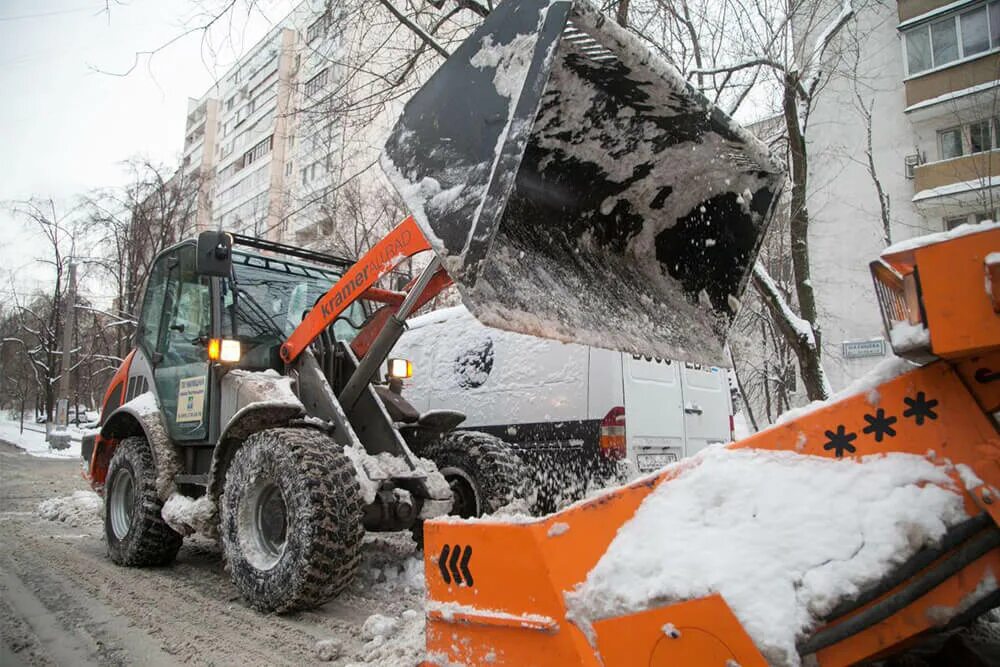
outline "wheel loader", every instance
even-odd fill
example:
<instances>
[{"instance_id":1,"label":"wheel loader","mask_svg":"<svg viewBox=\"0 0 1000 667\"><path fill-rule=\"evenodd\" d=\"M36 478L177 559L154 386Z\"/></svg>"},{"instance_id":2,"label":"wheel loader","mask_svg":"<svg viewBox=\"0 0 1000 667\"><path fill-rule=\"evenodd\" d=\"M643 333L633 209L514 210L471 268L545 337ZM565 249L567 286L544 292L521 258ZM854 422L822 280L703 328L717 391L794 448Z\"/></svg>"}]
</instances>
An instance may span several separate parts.
<instances>
[{"instance_id":1,"label":"wheel loader","mask_svg":"<svg viewBox=\"0 0 1000 667\"><path fill-rule=\"evenodd\" d=\"M938 643L1000 603L1000 502L1000 434L1000 227L991 225L890 250L870 265L878 302L895 353L914 361L903 374L885 373L849 395L842 395L745 440L678 464L546 517L511 521L430 521L425 524L427 665L590 665L735 666L879 664L903 651ZM763 145L716 109L667 63L585 0L509 0L499 4L410 100L386 142L381 164L470 310L486 325L533 335L692 362L726 365L723 342L782 186L781 170ZM763 627L791 637L780 659L765 648L754 608L773 602L762 597L743 605L711 564L755 557L750 544L722 540L712 553L697 550L719 521L709 515L693 517L703 523L675 538L654 529L690 506L691 478L726 456L728 460L775 461L782 471L819 470L870 477L886 487L899 515L855 548L889 534L876 568L859 579L789 580L791 599L814 586L827 583L839 592L805 606L809 619L790 627ZM828 476L789 489L757 487L789 511L819 495L832 528L839 494L851 495L856 486L831 487ZM821 530L805 546L820 549L815 566L843 567L853 555ZM765 542L773 558L802 543L794 526L784 525ZM746 495L738 513L745 534L759 544L757 500ZM686 566L673 588L657 588L663 562L684 557ZM924 471L910 484L892 487L893 476L874 473L894 464ZM939 500L950 509L928 516L896 495ZM723 506L730 488L716 488L708 506ZM905 528L929 522L936 527L927 534Z\"/></svg>"},{"instance_id":2,"label":"wheel loader","mask_svg":"<svg viewBox=\"0 0 1000 667\"><path fill-rule=\"evenodd\" d=\"M419 542L422 521L454 510L461 516L478 516L528 495L523 463L505 442L483 433L455 430L465 415L444 409L420 414L401 395L402 380L413 372L408 360L386 359L408 316L451 282L434 262L400 292L376 286L403 259L428 247L412 219L408 217L357 263L255 238L210 231L163 251L153 260L144 293L134 347L112 379L104 397L99 433L83 442L87 479L105 498L105 535L111 560L125 566L162 565L173 561L186 533L219 531L230 575L245 599L259 610L280 612L320 605L349 584L358 565L363 532L411 530Z\"/></svg>"}]
</instances>

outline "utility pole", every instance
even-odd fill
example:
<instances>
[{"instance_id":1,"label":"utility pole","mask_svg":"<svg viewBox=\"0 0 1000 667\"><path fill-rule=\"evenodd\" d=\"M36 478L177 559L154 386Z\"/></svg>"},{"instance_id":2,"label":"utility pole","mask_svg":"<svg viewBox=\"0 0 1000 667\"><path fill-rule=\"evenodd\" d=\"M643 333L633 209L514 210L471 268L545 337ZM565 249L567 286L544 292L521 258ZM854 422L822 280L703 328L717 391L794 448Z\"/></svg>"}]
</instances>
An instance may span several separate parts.
<instances>
[{"instance_id":1,"label":"utility pole","mask_svg":"<svg viewBox=\"0 0 1000 667\"><path fill-rule=\"evenodd\" d=\"M71 246L71 253L68 266L68 285L64 299L63 334L60 375L56 415L56 432L49 432L49 446L56 449L67 449L70 444L70 438L68 432L69 408L71 395L70 379L72 366L72 351L74 336L76 328L75 319L76 307L76 272L77 266L73 258L75 243Z\"/></svg>"},{"instance_id":2,"label":"utility pole","mask_svg":"<svg viewBox=\"0 0 1000 667\"><path fill-rule=\"evenodd\" d=\"M70 396L70 386L71 352L75 330L76 273L77 266L71 257L68 268L69 276L66 297L64 301L64 319L61 368L59 391L59 397L69 400Z\"/></svg>"}]
</instances>

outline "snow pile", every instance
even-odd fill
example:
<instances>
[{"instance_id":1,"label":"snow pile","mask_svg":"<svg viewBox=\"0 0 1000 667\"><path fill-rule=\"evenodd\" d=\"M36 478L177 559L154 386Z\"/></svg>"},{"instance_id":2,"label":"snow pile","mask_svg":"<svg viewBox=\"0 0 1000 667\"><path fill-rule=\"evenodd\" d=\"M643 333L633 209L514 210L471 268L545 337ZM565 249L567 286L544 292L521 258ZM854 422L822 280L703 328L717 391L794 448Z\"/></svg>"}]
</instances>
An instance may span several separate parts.
<instances>
[{"instance_id":1,"label":"snow pile","mask_svg":"<svg viewBox=\"0 0 1000 667\"><path fill-rule=\"evenodd\" d=\"M916 350L929 348L930 344L930 336L929 332L922 323L913 324L901 321L894 323L890 331L890 338L893 349L899 352L907 352Z\"/></svg>"},{"instance_id":2,"label":"snow pile","mask_svg":"<svg viewBox=\"0 0 1000 667\"><path fill-rule=\"evenodd\" d=\"M216 514L215 507L210 498L203 496L196 499L174 492L163 505L161 515L165 523L181 535L187 536L196 532L211 533L216 520Z\"/></svg>"},{"instance_id":3,"label":"snow pile","mask_svg":"<svg viewBox=\"0 0 1000 667\"><path fill-rule=\"evenodd\" d=\"M341 656L343 649L342 643L337 639L324 639L315 643L314 650L317 660L324 662L329 662L337 659Z\"/></svg>"},{"instance_id":4,"label":"snow pile","mask_svg":"<svg viewBox=\"0 0 1000 667\"><path fill-rule=\"evenodd\" d=\"M45 500L38 504L37 512L43 519L61 522L71 526L77 527L100 524L103 520L103 501L101 497L92 491L75 491L72 495Z\"/></svg>"},{"instance_id":5,"label":"snow pile","mask_svg":"<svg viewBox=\"0 0 1000 667\"><path fill-rule=\"evenodd\" d=\"M408 591L422 594L425 588L424 567L422 556L408 532L398 533L367 533L364 539L364 550L358 576L355 580L354 587L358 593Z\"/></svg>"},{"instance_id":6,"label":"snow pile","mask_svg":"<svg viewBox=\"0 0 1000 667\"><path fill-rule=\"evenodd\" d=\"M355 467L363 501L367 504L374 502L382 481L397 478L419 477L423 479L431 499L451 499L451 488L432 460L412 456L414 468L404 459L386 452L375 455L370 454L362 447L344 447L344 452ZM435 518L439 513L443 514L450 510L450 501L447 507L427 502L421 512L421 518Z\"/></svg>"},{"instance_id":7,"label":"snow pile","mask_svg":"<svg viewBox=\"0 0 1000 667\"><path fill-rule=\"evenodd\" d=\"M356 662L349 662L348 665L362 664L387 665L417 665L425 658L425 622L423 614L413 609L407 609L398 617L375 614L369 617L362 626L362 636L367 642L353 657Z\"/></svg>"},{"instance_id":8,"label":"snow pile","mask_svg":"<svg viewBox=\"0 0 1000 667\"><path fill-rule=\"evenodd\" d=\"M320 640L313 649L318 659L323 661L342 660L337 664L354 665L417 665L424 659L424 637L425 623L423 614L407 606L419 608L425 593L424 564L421 553L407 531L393 533L368 533L364 539L361 564L352 586L352 593L359 597L384 602L378 607L381 612L369 616L359 630L364 643L361 647L351 647L336 638Z\"/></svg>"},{"instance_id":9,"label":"snow pile","mask_svg":"<svg viewBox=\"0 0 1000 667\"><path fill-rule=\"evenodd\" d=\"M900 454L864 458L861 462L801 456L793 453L711 447L683 465L678 477L656 488L620 532L584 582L566 596L571 615L587 631L589 622L720 592L771 665L800 665L795 643L842 600L851 599L922 548L936 542L948 527L966 519L962 499L944 470L922 457Z\"/></svg>"}]
</instances>

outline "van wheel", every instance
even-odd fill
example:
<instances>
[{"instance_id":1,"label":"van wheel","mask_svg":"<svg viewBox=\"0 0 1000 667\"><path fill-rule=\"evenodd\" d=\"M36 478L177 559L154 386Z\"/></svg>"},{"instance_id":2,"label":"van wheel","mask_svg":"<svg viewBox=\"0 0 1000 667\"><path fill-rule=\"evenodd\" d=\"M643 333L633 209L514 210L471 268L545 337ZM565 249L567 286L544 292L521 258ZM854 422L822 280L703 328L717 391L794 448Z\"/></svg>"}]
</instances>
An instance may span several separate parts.
<instances>
[{"instance_id":1,"label":"van wheel","mask_svg":"<svg viewBox=\"0 0 1000 667\"><path fill-rule=\"evenodd\" d=\"M105 490L105 533L109 557L117 564L127 566L167 565L174 560L183 540L182 536L167 525L161 515L163 503L156 491L156 470L152 452L146 439L140 435L124 438L117 447L108 467Z\"/></svg>"},{"instance_id":2,"label":"van wheel","mask_svg":"<svg viewBox=\"0 0 1000 667\"><path fill-rule=\"evenodd\" d=\"M451 487L453 495L453 506L450 514L466 518L476 517L492 513L514 501L528 499L528 476L526 467L509 443L488 434L470 431L456 431L442 435L439 439L424 446L419 455L432 459Z\"/></svg>"},{"instance_id":3,"label":"van wheel","mask_svg":"<svg viewBox=\"0 0 1000 667\"><path fill-rule=\"evenodd\" d=\"M315 607L335 597L352 581L359 563L363 536L362 497L353 464L327 435L307 428L274 428L251 434L236 452L226 474L220 509L223 550L233 582L250 605L264 612L284 612Z\"/></svg>"}]
</instances>

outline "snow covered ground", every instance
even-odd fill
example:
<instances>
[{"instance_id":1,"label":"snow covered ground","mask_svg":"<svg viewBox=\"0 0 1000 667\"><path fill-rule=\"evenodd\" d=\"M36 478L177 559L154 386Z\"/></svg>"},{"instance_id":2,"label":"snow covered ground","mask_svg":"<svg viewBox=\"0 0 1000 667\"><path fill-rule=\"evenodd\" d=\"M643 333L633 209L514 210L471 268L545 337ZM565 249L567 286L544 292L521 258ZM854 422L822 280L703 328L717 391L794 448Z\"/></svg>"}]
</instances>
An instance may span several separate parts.
<instances>
[{"instance_id":1,"label":"snow covered ground","mask_svg":"<svg viewBox=\"0 0 1000 667\"><path fill-rule=\"evenodd\" d=\"M26 419L23 425L23 433L18 420L5 417L0 422L0 441L7 442L24 450L31 455L48 458L79 459L81 455L81 437L87 432L72 424L68 429L71 438L70 445L67 449L52 449L46 440L45 424L39 424L31 420Z\"/></svg>"}]
</instances>

